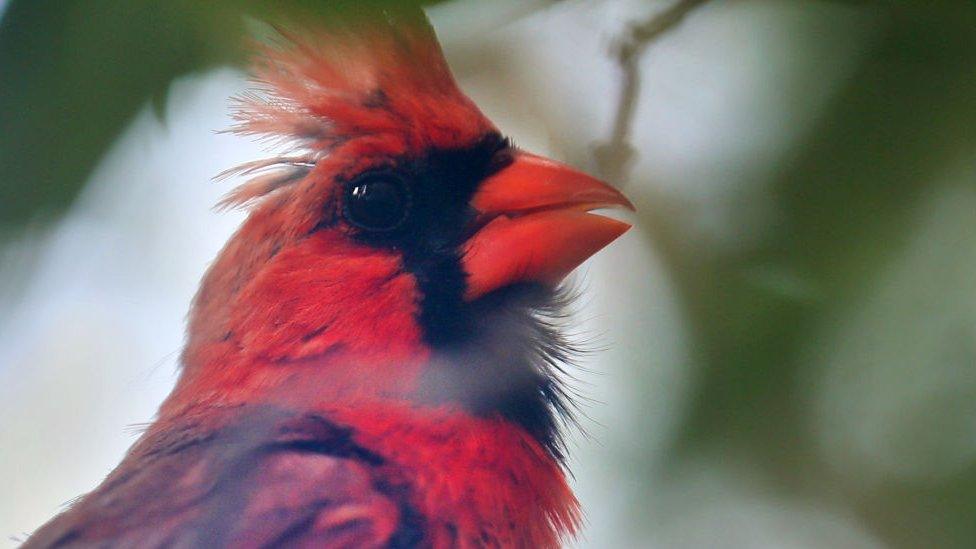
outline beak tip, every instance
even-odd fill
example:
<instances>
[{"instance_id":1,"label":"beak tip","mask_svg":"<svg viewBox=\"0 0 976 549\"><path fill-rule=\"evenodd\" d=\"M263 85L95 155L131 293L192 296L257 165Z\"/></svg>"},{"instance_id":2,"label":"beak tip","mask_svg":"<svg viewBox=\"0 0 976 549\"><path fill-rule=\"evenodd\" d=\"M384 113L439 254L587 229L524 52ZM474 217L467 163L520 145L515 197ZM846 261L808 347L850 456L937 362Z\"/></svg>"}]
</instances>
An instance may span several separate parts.
<instances>
[{"instance_id":1,"label":"beak tip","mask_svg":"<svg viewBox=\"0 0 976 549\"><path fill-rule=\"evenodd\" d=\"M605 228L606 232L606 240L596 251L608 245L627 232L633 227L633 224L627 221L620 220L603 216L599 216L601 221Z\"/></svg>"},{"instance_id":2,"label":"beak tip","mask_svg":"<svg viewBox=\"0 0 976 549\"><path fill-rule=\"evenodd\" d=\"M638 210L631 200L618 189L615 187L605 184L608 189L612 190L614 196L610 202L612 205L619 206L629 211L634 212Z\"/></svg>"}]
</instances>

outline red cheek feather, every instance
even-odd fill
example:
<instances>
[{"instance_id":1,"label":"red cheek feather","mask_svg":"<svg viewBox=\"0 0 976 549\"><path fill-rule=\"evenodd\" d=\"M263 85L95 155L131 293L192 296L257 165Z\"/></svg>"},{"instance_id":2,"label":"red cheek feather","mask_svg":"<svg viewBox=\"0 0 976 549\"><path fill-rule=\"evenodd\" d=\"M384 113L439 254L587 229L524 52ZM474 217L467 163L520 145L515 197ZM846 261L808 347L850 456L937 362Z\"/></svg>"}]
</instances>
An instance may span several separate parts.
<instances>
[{"instance_id":1,"label":"red cheek feather","mask_svg":"<svg viewBox=\"0 0 976 549\"><path fill-rule=\"evenodd\" d=\"M338 231L320 231L276 254L257 276L242 287L226 322L226 334L218 341L202 342L189 348L185 360L199 371L187 393L216 392L224 402L260 394L296 375L320 375L328 377L315 399L354 398L360 395L406 394L414 389L422 365L430 356L417 321L419 295L414 278L404 271L397 256L355 243Z\"/></svg>"},{"instance_id":2,"label":"red cheek feather","mask_svg":"<svg viewBox=\"0 0 976 549\"><path fill-rule=\"evenodd\" d=\"M366 362L395 362L415 359L422 347L420 331L416 324L419 296L413 277L404 271L398 258L392 254L352 243L346 236L333 231L320 231L277 255L253 282L245 287L231 316L231 330L245 335L240 342L243 353L252 359L273 361L301 359L323 354L348 354Z\"/></svg>"}]
</instances>

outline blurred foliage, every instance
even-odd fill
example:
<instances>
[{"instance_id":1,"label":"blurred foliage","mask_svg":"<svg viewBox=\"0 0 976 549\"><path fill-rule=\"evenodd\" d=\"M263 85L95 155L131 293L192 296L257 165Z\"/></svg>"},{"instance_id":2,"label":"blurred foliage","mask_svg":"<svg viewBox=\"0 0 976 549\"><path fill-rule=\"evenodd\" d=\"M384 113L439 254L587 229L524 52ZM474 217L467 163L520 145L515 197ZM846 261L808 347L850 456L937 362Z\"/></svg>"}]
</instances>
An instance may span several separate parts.
<instances>
[{"instance_id":1,"label":"blurred foliage","mask_svg":"<svg viewBox=\"0 0 976 549\"><path fill-rule=\"evenodd\" d=\"M885 264L885 255L898 251L912 225L907 222L920 192L938 178L952 161L976 150L976 37L976 6L959 7L939 14L926 9L900 8L890 12L883 36L817 128L800 148L770 187L782 211L782 223L763 246L729 257L682 245L667 227L652 232L663 240L690 301L706 362L718 368L701 395L701 416L689 426L689 438L705 436L709 430L726 429L730 423L788 422L789 415L769 414L764 400L789 408L790 367L798 337L825 307L841 302L867 285ZM799 278L817 290L817 301L802 300L756 280L755 268ZM863 257L868 252L882 257ZM668 219L668 215L646 217Z\"/></svg>"},{"instance_id":2,"label":"blurred foliage","mask_svg":"<svg viewBox=\"0 0 976 549\"><path fill-rule=\"evenodd\" d=\"M285 23L381 9L412 9L435 1L398 0L359 2L346 1L292 0L265 2L258 0L131 0L11 0L0 22L0 113L0 236L36 217L59 213L71 202L106 149L147 99L151 99L158 114L162 115L171 81L183 75L225 64L240 65L246 57L247 17Z\"/></svg>"},{"instance_id":3,"label":"blurred foliage","mask_svg":"<svg viewBox=\"0 0 976 549\"><path fill-rule=\"evenodd\" d=\"M776 176L761 191L775 200L776 228L755 246L732 250L696 244L668 196L650 196L641 201L643 225L665 259L683 305L699 370L691 409L670 458L677 465L696 455L749 454L765 473L771 491L828 497L849 491L844 479L835 477L818 456L808 423L801 367L813 334L834 313L868 290L909 238L920 195L944 176L948 168L976 153L976 6L972 3L884 3L875 3L882 31L852 78L832 101L827 113L794 151ZM867 494L846 493L863 519L896 547L971 547L976 539L976 470L971 469L951 482L915 487L893 482ZM973 235L960 235L961 245L974 246Z\"/></svg>"}]
</instances>

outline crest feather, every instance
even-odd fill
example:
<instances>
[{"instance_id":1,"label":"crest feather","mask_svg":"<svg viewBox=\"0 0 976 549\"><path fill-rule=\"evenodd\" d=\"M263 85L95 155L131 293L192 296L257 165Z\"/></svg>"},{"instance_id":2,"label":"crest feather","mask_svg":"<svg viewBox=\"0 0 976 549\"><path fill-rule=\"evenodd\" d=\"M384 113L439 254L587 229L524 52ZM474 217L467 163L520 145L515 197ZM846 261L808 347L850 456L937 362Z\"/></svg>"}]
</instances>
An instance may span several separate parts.
<instances>
[{"instance_id":1,"label":"crest feather","mask_svg":"<svg viewBox=\"0 0 976 549\"><path fill-rule=\"evenodd\" d=\"M283 156L252 163L225 172L222 176L262 173L226 196L220 207L241 206L303 177L322 158L342 144L361 136L387 136L402 144L402 149L419 153L432 148L458 148L476 140L494 127L457 87L431 26L419 9L415 12L383 11L368 17L339 17L314 30L274 27L278 36L258 46L258 54L251 73L256 88L235 98L234 124L230 131L284 145L290 153L300 153L299 157Z\"/></svg>"}]
</instances>

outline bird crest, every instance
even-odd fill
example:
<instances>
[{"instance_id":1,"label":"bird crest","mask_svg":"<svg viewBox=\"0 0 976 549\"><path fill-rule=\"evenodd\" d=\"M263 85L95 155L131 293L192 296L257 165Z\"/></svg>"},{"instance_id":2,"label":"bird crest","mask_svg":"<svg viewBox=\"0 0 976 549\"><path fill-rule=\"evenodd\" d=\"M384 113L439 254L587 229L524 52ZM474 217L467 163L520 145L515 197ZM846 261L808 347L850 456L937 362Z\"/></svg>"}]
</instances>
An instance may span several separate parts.
<instances>
[{"instance_id":1,"label":"bird crest","mask_svg":"<svg viewBox=\"0 0 976 549\"><path fill-rule=\"evenodd\" d=\"M368 136L383 139L392 149L417 154L436 148L451 148L474 141L495 128L459 89L450 71L433 30L422 11L384 10L365 16L339 16L312 26L274 25L272 36L256 42L256 55L251 70L252 89L235 97L232 132L260 139L284 148L286 154L241 165L220 174L219 178L235 175L254 176L223 199L220 206L241 206L304 177L319 160L349 141Z\"/></svg>"}]
</instances>

